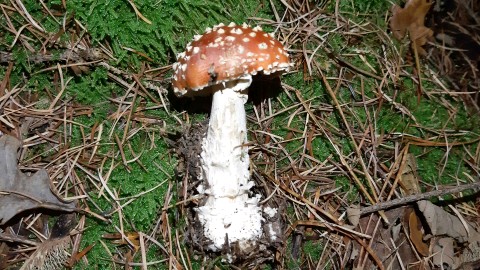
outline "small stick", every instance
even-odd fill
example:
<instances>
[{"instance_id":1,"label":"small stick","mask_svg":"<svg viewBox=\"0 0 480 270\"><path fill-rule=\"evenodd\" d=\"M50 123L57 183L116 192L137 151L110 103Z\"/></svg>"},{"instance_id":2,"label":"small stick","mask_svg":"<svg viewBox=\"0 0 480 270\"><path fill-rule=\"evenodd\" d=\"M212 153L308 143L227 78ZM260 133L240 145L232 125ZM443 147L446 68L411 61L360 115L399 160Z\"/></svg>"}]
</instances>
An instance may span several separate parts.
<instances>
[{"instance_id":1,"label":"small stick","mask_svg":"<svg viewBox=\"0 0 480 270\"><path fill-rule=\"evenodd\" d=\"M79 62L82 64L86 65L86 62L92 62L101 61L106 58L99 49L94 48L90 49L67 49L58 55L50 54L31 54L27 56L28 61L37 64L39 63L50 62L66 61L71 62ZM11 52L0 51L0 63L7 63L15 61L15 56Z\"/></svg>"},{"instance_id":2,"label":"small stick","mask_svg":"<svg viewBox=\"0 0 480 270\"><path fill-rule=\"evenodd\" d=\"M378 203L374 205L363 208L360 211L360 215L363 215L379 211L398 206L404 205L409 203L418 201L428 199L435 197L461 192L470 189L480 188L480 181L472 183L458 186L453 188L438 190L431 191L426 193L416 194L392 200L385 202Z\"/></svg>"}]
</instances>

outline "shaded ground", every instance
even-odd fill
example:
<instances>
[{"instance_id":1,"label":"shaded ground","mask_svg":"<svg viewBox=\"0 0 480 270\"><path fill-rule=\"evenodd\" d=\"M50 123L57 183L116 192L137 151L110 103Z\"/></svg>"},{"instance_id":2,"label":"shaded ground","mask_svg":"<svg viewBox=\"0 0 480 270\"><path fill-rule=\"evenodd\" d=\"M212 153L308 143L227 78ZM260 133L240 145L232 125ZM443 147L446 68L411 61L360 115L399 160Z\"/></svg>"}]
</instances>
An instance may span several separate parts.
<instances>
[{"instance_id":1,"label":"shaded ground","mask_svg":"<svg viewBox=\"0 0 480 270\"><path fill-rule=\"evenodd\" d=\"M380 269L416 268L427 269L474 267L479 259L478 202L477 196L480 158L480 119L478 115L478 5L476 1L450 1L446 6L436 2L427 16L425 26L433 30L433 38L425 41L426 56L418 55L412 50L412 37L395 40L388 26L390 4L383 1L328 1L316 2L284 1L278 3L247 1L238 9L249 10L248 16L224 12L220 3L214 0L208 8L185 0L180 6L170 0L156 6L130 1L109 1L111 11L104 18L79 2L42 4L18 0L2 5L0 44L0 131L23 141L18 158L18 169L27 175L46 169L57 197L75 199L78 212L71 214L36 208L19 214L0 228L0 268L56 269L65 264L74 269L93 268L226 269L234 267L213 256L194 249L189 243L195 235L188 218L198 201L194 195L195 183L188 182L188 174L195 174L196 139L178 140L188 134L199 134L209 106L195 101L174 99L170 87L171 66L175 55L193 35L223 19L262 25L288 47L295 69L274 84L259 82L255 88L272 90L268 94L252 95L247 107L252 177L256 183L256 191L281 211L285 226L283 239L257 269L362 269L370 266ZM204 20L197 21L181 16L183 6L190 10L194 5ZM255 268L253 261L244 261L243 268ZM0 196L11 196L13 192L0 189Z\"/></svg>"},{"instance_id":2,"label":"shaded ground","mask_svg":"<svg viewBox=\"0 0 480 270\"><path fill-rule=\"evenodd\" d=\"M437 67L440 75L446 76L456 91L471 93L468 95L462 95L463 101L478 113L480 104L479 89L480 81L478 76L478 72L480 68L480 18L478 15L480 11L480 2L475 0L467 1L448 1L435 3L429 17L428 23L435 33L436 47L431 49L430 60Z\"/></svg>"}]
</instances>

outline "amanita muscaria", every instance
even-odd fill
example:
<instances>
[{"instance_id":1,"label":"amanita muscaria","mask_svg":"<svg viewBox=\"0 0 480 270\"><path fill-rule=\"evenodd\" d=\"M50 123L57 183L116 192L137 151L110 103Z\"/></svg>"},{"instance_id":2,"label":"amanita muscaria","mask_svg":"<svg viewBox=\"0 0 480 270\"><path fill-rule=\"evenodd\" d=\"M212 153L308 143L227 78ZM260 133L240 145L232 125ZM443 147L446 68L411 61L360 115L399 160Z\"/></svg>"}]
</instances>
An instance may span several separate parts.
<instances>
[{"instance_id":1,"label":"amanita muscaria","mask_svg":"<svg viewBox=\"0 0 480 270\"><path fill-rule=\"evenodd\" d=\"M173 68L174 72L172 83L176 96L189 96L213 94L213 98L207 134L202 143L201 163L204 183L197 188L200 193L208 196L205 204L197 209L197 215L204 228L203 234L212 241L208 248L213 251L221 250L226 243L235 244L244 252L248 252L263 235L262 221L264 221L262 208L259 204L260 194L249 196L249 190L255 185L250 179L247 139L246 116L244 106L247 100L247 90L252 81L252 76L261 73L265 75L277 75L287 71L293 65L283 45L270 34L266 33L259 27L252 28L245 24L239 26L232 23L227 26L220 24L211 28L207 28L205 34L195 36L193 41L187 45L186 51L179 54Z\"/></svg>"}]
</instances>

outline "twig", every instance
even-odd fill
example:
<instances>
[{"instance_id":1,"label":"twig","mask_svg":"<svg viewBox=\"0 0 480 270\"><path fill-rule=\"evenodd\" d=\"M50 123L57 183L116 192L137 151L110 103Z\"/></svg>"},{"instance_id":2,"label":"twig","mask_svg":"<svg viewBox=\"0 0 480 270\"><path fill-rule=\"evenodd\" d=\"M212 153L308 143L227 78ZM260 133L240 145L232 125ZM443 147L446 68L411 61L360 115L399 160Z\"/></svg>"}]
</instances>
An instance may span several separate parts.
<instances>
[{"instance_id":1,"label":"twig","mask_svg":"<svg viewBox=\"0 0 480 270\"><path fill-rule=\"evenodd\" d=\"M380 81L383 79L379 76L370 72L364 70L350 63L346 60L334 54L333 52L326 48L324 48L330 58L340 65L348 68L352 70L365 76L373 78Z\"/></svg>"},{"instance_id":2,"label":"twig","mask_svg":"<svg viewBox=\"0 0 480 270\"><path fill-rule=\"evenodd\" d=\"M12 235L4 233L0 233L0 240L2 241L15 243L20 243L33 246L37 246L38 244L37 242L27 239L24 237L16 235Z\"/></svg>"},{"instance_id":3,"label":"twig","mask_svg":"<svg viewBox=\"0 0 480 270\"><path fill-rule=\"evenodd\" d=\"M32 54L27 56L28 61L35 64L47 62L58 61L85 62L92 61L104 60L106 58L100 50L95 48L89 49L68 49L58 55L50 54ZM11 52L0 51L0 63L6 63L15 61L15 57Z\"/></svg>"},{"instance_id":4,"label":"twig","mask_svg":"<svg viewBox=\"0 0 480 270\"><path fill-rule=\"evenodd\" d=\"M137 8L133 1L129 0L128 1L130 5L131 5L135 12L137 16L141 18L142 20L148 24L152 24L152 22L143 15Z\"/></svg>"},{"instance_id":5,"label":"twig","mask_svg":"<svg viewBox=\"0 0 480 270\"><path fill-rule=\"evenodd\" d=\"M436 190L419 194L416 194L392 200L385 202L378 203L374 205L360 209L360 215L363 215L383 210L390 208L399 206L409 204L409 203L441 196L461 192L470 189L480 188L480 181L472 183L458 186L454 188L438 190Z\"/></svg>"}]
</instances>

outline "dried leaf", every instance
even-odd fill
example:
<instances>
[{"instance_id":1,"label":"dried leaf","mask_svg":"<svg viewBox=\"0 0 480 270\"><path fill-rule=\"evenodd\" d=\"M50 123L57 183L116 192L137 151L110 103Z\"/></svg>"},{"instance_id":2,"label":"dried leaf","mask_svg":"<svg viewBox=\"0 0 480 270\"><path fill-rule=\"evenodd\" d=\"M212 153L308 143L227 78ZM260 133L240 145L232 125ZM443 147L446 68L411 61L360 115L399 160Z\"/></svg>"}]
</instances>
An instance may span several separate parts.
<instances>
[{"instance_id":1,"label":"dried leaf","mask_svg":"<svg viewBox=\"0 0 480 270\"><path fill-rule=\"evenodd\" d=\"M457 269L480 269L480 245L477 241L477 243L471 243L468 247L463 250L459 257L455 258L455 264L454 268ZM459 268L462 267L464 268Z\"/></svg>"},{"instance_id":2,"label":"dried leaf","mask_svg":"<svg viewBox=\"0 0 480 270\"><path fill-rule=\"evenodd\" d=\"M134 251L138 251L140 247L139 234L138 232L127 232L125 233L126 239L122 237L121 233L105 234L101 236L106 239L111 239L114 244L121 245L130 245L136 250Z\"/></svg>"},{"instance_id":3,"label":"dried leaf","mask_svg":"<svg viewBox=\"0 0 480 270\"><path fill-rule=\"evenodd\" d=\"M449 236L453 238L460 243L474 243L480 241L480 235L474 227L467 223L465 224L456 216L452 215L444 210L440 207L435 205L428 201L425 200L417 202L417 204L419 209L423 214L433 236ZM466 225L468 228L468 232L465 226Z\"/></svg>"},{"instance_id":4,"label":"dried leaf","mask_svg":"<svg viewBox=\"0 0 480 270\"><path fill-rule=\"evenodd\" d=\"M418 253L425 257L429 255L429 248L427 244L423 242L423 234L421 230L421 223L417 215L416 215L415 211L411 211L409 215L409 229L410 233L409 234L410 238L416 249Z\"/></svg>"},{"instance_id":5,"label":"dried leaf","mask_svg":"<svg viewBox=\"0 0 480 270\"><path fill-rule=\"evenodd\" d=\"M1 242L3 243L0 243L0 269L7 269L8 263L8 259L10 256L10 249L6 243L5 242Z\"/></svg>"},{"instance_id":6,"label":"dried leaf","mask_svg":"<svg viewBox=\"0 0 480 270\"><path fill-rule=\"evenodd\" d=\"M449 237L443 237L439 239L438 239L433 247L433 256L432 260L434 264L434 265L442 267L442 266L446 265L450 268L454 267L455 263L454 249L453 244L453 239Z\"/></svg>"},{"instance_id":7,"label":"dried leaf","mask_svg":"<svg viewBox=\"0 0 480 270\"><path fill-rule=\"evenodd\" d=\"M347 217L349 222L355 227L359 224L360 216L360 207L357 205L353 205L349 207L348 207L346 211L347 213Z\"/></svg>"},{"instance_id":8,"label":"dried leaf","mask_svg":"<svg viewBox=\"0 0 480 270\"><path fill-rule=\"evenodd\" d=\"M416 160L414 154L408 153L402 166L402 170L399 183L402 187L402 191L408 195L417 194L421 193L419 182L420 180L419 176L417 172L417 167ZM408 222L409 236L414 246L418 253L425 257L429 255L429 246L423 241L424 237L422 230L422 226L421 222L419 218L413 209L409 210L411 211L406 211L406 215L405 219L409 221Z\"/></svg>"},{"instance_id":9,"label":"dried leaf","mask_svg":"<svg viewBox=\"0 0 480 270\"><path fill-rule=\"evenodd\" d=\"M420 178L417 172L417 168L416 159L414 155L408 152L405 162L402 167L402 171L399 183L407 195L417 194L421 193L420 185L419 184Z\"/></svg>"},{"instance_id":10,"label":"dried leaf","mask_svg":"<svg viewBox=\"0 0 480 270\"><path fill-rule=\"evenodd\" d=\"M64 202L55 196L50 187L50 180L46 170L42 169L30 176L27 175L18 170L17 157L17 151L22 143L15 138L4 134L0 139L0 225L2 225L21 212L32 209L43 208L62 211L73 211L75 208L74 202Z\"/></svg>"},{"instance_id":11,"label":"dried leaf","mask_svg":"<svg viewBox=\"0 0 480 270\"><path fill-rule=\"evenodd\" d=\"M376 226L381 218L377 215L367 216L361 216L357 231L373 236L370 243L371 248L383 263L386 269L402 269L402 266L413 264L418 261L413 247L409 244L408 235L404 235L408 230L408 213L414 210L409 207L397 207L385 211L386 218L393 224L400 224L396 226ZM370 260L367 260L362 269L375 269L374 263ZM359 260L363 260L364 256L358 256L353 264L356 266ZM362 248L358 244L354 243L358 249ZM400 227L405 226L405 228Z\"/></svg>"},{"instance_id":12,"label":"dried leaf","mask_svg":"<svg viewBox=\"0 0 480 270\"><path fill-rule=\"evenodd\" d=\"M74 72L76 76L82 76L80 75L85 74L89 73L90 69L89 68L87 65L69 65L70 69Z\"/></svg>"},{"instance_id":13,"label":"dried leaf","mask_svg":"<svg viewBox=\"0 0 480 270\"><path fill-rule=\"evenodd\" d=\"M426 14L427 14L432 4L432 2L428 0L409 0L403 9L397 5L392 6L392 16L390 20L390 27L396 40L402 40L408 32L409 37L412 42L412 46L415 46L420 55L426 55L426 51L421 46L426 45L427 39L433 37L433 31L429 28L425 27L424 23Z\"/></svg>"},{"instance_id":14,"label":"dried leaf","mask_svg":"<svg viewBox=\"0 0 480 270\"><path fill-rule=\"evenodd\" d=\"M462 222L460 218L447 212L440 207L428 201L419 201L417 204L419 209L423 214L433 236L443 236L447 239L449 238L468 247L463 249L460 253L455 253L452 256L449 240L443 240L438 242L437 247L434 245L434 251L442 250L443 254L443 258L434 258L434 262L435 264L443 259L443 264L451 264L453 259L455 265L452 267L458 270L461 264L466 270L468 266L464 263L477 262L480 258L480 234L475 227L474 227L467 222Z\"/></svg>"}]
</instances>

